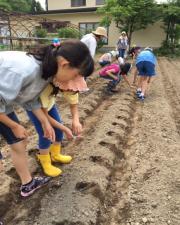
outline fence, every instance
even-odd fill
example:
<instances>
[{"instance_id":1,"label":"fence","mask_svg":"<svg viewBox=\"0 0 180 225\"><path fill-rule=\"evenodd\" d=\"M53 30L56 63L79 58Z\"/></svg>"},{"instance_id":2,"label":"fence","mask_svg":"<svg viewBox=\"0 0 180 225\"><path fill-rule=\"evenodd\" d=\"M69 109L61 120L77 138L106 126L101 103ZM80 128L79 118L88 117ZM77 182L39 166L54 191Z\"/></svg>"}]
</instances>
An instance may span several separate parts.
<instances>
[{"instance_id":1,"label":"fence","mask_svg":"<svg viewBox=\"0 0 180 225\"><path fill-rule=\"evenodd\" d=\"M55 30L66 27L70 28L79 30L78 26L74 25L67 21L48 20L39 16L37 16L26 14L21 13L7 12L0 10L0 50L24 50L35 44L50 43L53 37L57 37L57 31ZM45 38L36 37L35 31L40 28L45 28L49 32Z\"/></svg>"}]
</instances>

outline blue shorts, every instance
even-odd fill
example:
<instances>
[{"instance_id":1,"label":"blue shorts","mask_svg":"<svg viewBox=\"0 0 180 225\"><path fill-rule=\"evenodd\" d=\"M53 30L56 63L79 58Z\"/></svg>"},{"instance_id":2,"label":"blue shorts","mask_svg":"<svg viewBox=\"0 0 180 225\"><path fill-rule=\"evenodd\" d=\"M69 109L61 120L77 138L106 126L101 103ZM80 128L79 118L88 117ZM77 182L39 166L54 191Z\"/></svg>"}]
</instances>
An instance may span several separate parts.
<instances>
[{"instance_id":1,"label":"blue shorts","mask_svg":"<svg viewBox=\"0 0 180 225\"><path fill-rule=\"evenodd\" d=\"M32 111L27 111L28 116L33 124L34 125L39 137L39 149L48 149L50 147L51 143L52 142L48 139L44 137L44 133L41 124L37 118L33 113ZM62 123L62 121L59 114L57 109L55 105L54 105L48 113L51 117L60 123ZM57 142L61 142L63 139L63 133L60 129L54 128L56 139L55 141Z\"/></svg>"},{"instance_id":2,"label":"blue shorts","mask_svg":"<svg viewBox=\"0 0 180 225\"><path fill-rule=\"evenodd\" d=\"M137 69L139 73L139 76L152 76L156 75L155 70L155 65L152 63L148 61L142 61L137 64L136 65Z\"/></svg>"},{"instance_id":3,"label":"blue shorts","mask_svg":"<svg viewBox=\"0 0 180 225\"><path fill-rule=\"evenodd\" d=\"M14 134L10 128L1 122L0 123L0 135L2 135L5 139L9 145L10 145L14 144L23 140L22 138L17 138ZM17 123L19 123L19 121L15 113L13 112L7 115L9 118Z\"/></svg>"}]
</instances>

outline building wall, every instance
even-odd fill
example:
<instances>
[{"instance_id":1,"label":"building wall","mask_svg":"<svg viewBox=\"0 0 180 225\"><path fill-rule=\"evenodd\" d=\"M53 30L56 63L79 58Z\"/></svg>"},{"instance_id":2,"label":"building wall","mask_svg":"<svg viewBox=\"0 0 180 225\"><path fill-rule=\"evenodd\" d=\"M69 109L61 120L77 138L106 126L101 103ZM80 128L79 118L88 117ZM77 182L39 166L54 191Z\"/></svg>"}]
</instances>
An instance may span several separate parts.
<instances>
[{"instance_id":1,"label":"building wall","mask_svg":"<svg viewBox=\"0 0 180 225\"><path fill-rule=\"evenodd\" d=\"M96 2L96 0L86 0L86 6L76 7L71 7L71 0L49 0L48 3L48 10L52 10L65 9L80 8L93 7L97 7Z\"/></svg>"},{"instance_id":2,"label":"building wall","mask_svg":"<svg viewBox=\"0 0 180 225\"><path fill-rule=\"evenodd\" d=\"M162 22L158 22L152 25L149 25L146 29L137 31L133 33L132 43L134 43L141 46L146 46L159 47L161 46L163 39L164 41L166 37L163 27L162 29L163 24Z\"/></svg>"},{"instance_id":3,"label":"building wall","mask_svg":"<svg viewBox=\"0 0 180 225\"><path fill-rule=\"evenodd\" d=\"M147 29L138 31L133 34L132 40L132 44L136 44L142 46L142 47L149 46L156 47L160 47L161 43L165 38L165 34L163 29L161 28L162 24L160 23L156 23L156 24L148 26L148 28ZM96 12L92 12L90 13L73 13L55 14L51 14L43 15L43 17L47 17L47 18L56 20L65 21L69 21L73 24L79 26L79 23L88 22L100 22L102 16L97 14ZM107 47L111 47L112 49L116 45L118 38L120 35L119 29L116 27L114 22L113 21L109 28L109 36L108 43Z\"/></svg>"}]
</instances>

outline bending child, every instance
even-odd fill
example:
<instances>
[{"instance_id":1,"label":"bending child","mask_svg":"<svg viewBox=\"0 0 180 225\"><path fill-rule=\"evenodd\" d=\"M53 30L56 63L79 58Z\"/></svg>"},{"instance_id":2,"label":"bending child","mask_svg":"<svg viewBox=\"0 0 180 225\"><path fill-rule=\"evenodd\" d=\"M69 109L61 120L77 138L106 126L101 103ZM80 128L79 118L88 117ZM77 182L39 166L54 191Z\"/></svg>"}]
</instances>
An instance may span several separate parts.
<instances>
[{"instance_id":1,"label":"bending child","mask_svg":"<svg viewBox=\"0 0 180 225\"><path fill-rule=\"evenodd\" d=\"M103 67L107 65L111 64L113 56L114 58L118 57L119 53L118 51L111 51L109 52L104 54L100 57L99 61L98 61L101 67Z\"/></svg>"},{"instance_id":2,"label":"bending child","mask_svg":"<svg viewBox=\"0 0 180 225\"><path fill-rule=\"evenodd\" d=\"M63 172L60 169L52 165L52 162L69 163L71 162L72 158L71 156L63 155L61 152L61 143L63 139L63 132L65 133L68 139L73 139L73 134L80 135L82 131L82 126L79 121L79 117L77 105L78 103L78 93L74 92L66 92L68 91L63 92L66 99L69 102L72 116L72 131L68 128L62 124L61 118L56 106L55 105L55 98L58 90L64 88L68 88L56 83L56 85L61 87L56 87L52 84L49 84L40 96L41 103L44 111L49 121L53 127L55 132L55 142L51 143L51 141L43 136L43 129L40 123L36 117L31 111L27 111L29 117L35 127L39 137L39 153L37 156L46 175L54 177L59 175ZM85 81L83 85L79 83L77 84L83 88L77 90L82 91L84 90L83 86L87 87ZM74 82L74 89L76 89L75 84Z\"/></svg>"},{"instance_id":3,"label":"bending child","mask_svg":"<svg viewBox=\"0 0 180 225\"><path fill-rule=\"evenodd\" d=\"M126 82L129 86L130 88L132 87L128 78L127 79L127 75L131 67L131 65L130 63L126 63L121 65L117 64L112 64L101 69L99 73L100 77L106 79L110 80L110 81L107 86L107 90L111 92L117 92L117 86L120 81L120 76L122 75Z\"/></svg>"},{"instance_id":4,"label":"bending child","mask_svg":"<svg viewBox=\"0 0 180 225\"><path fill-rule=\"evenodd\" d=\"M1 76L0 83L0 135L2 135L10 146L11 150L12 159L17 172L21 180L21 194L24 198L30 195L36 190L41 187L49 181L49 178L45 177L32 178L32 177L28 168L28 164L26 152L26 140L28 136L27 130L21 125L13 109L13 105L18 105L23 106L26 110L31 111L38 119L40 121L44 136L51 141L55 143L55 135L54 130L42 109L39 101L39 97L42 92L50 82L54 83L66 83L77 78L83 80L93 72L94 68L94 62L86 45L79 41L64 41L59 47L55 47L52 45L43 47L39 49L34 53L30 53L14 51L6 51L0 52L0 72Z\"/></svg>"},{"instance_id":5,"label":"bending child","mask_svg":"<svg viewBox=\"0 0 180 225\"><path fill-rule=\"evenodd\" d=\"M144 99L153 77L156 75L155 68L157 61L157 60L153 52L153 49L149 47L147 47L142 51L141 51L137 57L136 61L136 65L139 75L140 79L139 79L137 91L136 93L139 100L144 100Z\"/></svg>"}]
</instances>

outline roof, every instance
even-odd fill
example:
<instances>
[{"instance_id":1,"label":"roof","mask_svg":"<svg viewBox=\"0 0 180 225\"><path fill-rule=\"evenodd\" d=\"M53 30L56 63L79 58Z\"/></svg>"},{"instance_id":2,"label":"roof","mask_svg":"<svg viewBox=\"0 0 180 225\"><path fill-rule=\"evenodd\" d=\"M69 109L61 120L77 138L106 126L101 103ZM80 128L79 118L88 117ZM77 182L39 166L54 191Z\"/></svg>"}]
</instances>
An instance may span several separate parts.
<instances>
[{"instance_id":1,"label":"roof","mask_svg":"<svg viewBox=\"0 0 180 225\"><path fill-rule=\"evenodd\" d=\"M71 13L86 12L94 12L100 7L87 7L85 8L74 8L68 9L52 10L44 11L36 13L35 14L35 15L50 14L58 14L63 13L61 14L67 13Z\"/></svg>"}]
</instances>

